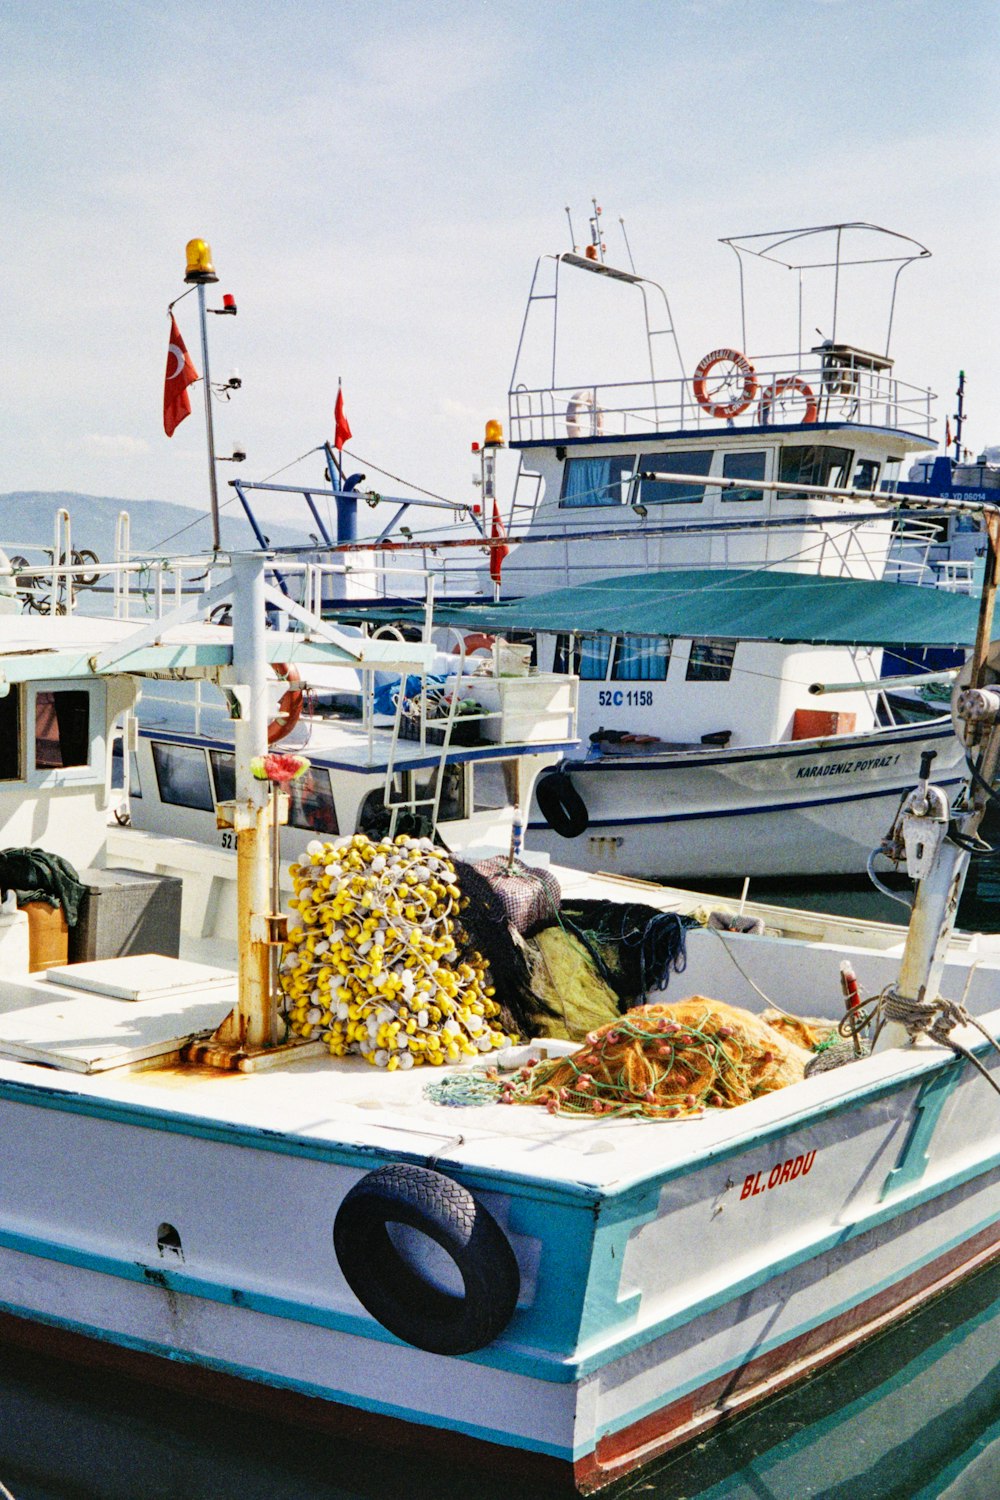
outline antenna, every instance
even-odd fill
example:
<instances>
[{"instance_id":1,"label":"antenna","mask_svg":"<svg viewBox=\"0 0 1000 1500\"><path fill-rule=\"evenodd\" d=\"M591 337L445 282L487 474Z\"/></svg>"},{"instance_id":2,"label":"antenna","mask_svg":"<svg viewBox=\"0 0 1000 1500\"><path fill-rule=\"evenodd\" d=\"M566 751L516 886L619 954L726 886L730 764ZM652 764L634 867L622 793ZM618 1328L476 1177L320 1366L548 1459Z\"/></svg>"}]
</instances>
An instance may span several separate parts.
<instances>
[{"instance_id":1,"label":"antenna","mask_svg":"<svg viewBox=\"0 0 1000 1500\"><path fill-rule=\"evenodd\" d=\"M567 205L565 209L569 226L572 249L574 253L577 251L577 245L573 227L570 207Z\"/></svg>"},{"instance_id":2,"label":"antenna","mask_svg":"<svg viewBox=\"0 0 1000 1500\"><path fill-rule=\"evenodd\" d=\"M602 210L596 199L592 198L593 211L590 221L592 245L595 253L591 258L599 260L604 264L605 254L605 246L601 237L600 219Z\"/></svg>"},{"instance_id":3,"label":"antenna","mask_svg":"<svg viewBox=\"0 0 1000 1500\"><path fill-rule=\"evenodd\" d=\"M621 228L632 273L637 274L635 265L626 231L624 218L620 216L619 221Z\"/></svg>"}]
</instances>

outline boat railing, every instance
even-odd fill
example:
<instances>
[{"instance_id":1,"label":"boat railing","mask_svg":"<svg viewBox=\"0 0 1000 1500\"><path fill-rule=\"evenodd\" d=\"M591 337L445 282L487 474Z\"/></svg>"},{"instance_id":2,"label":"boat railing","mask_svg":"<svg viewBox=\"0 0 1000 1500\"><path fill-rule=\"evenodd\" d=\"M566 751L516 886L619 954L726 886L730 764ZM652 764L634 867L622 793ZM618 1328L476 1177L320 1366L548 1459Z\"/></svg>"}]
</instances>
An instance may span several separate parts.
<instances>
[{"instance_id":1,"label":"boat railing","mask_svg":"<svg viewBox=\"0 0 1000 1500\"><path fill-rule=\"evenodd\" d=\"M891 360L843 345L799 354L749 355L752 374L740 373L712 388L703 405L696 397L694 381L688 377L638 381L538 387L516 384L508 394L511 439L518 442L557 441L568 438L649 437L665 431L704 432L816 423L843 422L911 431L928 437L934 424L932 391L902 382L893 373Z\"/></svg>"}]
</instances>

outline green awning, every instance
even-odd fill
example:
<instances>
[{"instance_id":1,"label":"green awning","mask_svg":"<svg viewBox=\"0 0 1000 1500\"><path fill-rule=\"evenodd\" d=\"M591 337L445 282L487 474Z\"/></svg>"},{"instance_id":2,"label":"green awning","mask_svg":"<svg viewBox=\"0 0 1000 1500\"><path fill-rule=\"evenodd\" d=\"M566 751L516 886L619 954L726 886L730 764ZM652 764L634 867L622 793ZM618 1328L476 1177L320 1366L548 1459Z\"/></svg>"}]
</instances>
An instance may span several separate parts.
<instances>
[{"instance_id":1,"label":"green awning","mask_svg":"<svg viewBox=\"0 0 1000 1500\"><path fill-rule=\"evenodd\" d=\"M473 631L496 633L514 630L555 633L653 635L818 645L964 648L974 644L979 600L937 588L790 572L732 569L684 569L658 573L611 577L497 605L437 606L434 621Z\"/></svg>"}]
</instances>

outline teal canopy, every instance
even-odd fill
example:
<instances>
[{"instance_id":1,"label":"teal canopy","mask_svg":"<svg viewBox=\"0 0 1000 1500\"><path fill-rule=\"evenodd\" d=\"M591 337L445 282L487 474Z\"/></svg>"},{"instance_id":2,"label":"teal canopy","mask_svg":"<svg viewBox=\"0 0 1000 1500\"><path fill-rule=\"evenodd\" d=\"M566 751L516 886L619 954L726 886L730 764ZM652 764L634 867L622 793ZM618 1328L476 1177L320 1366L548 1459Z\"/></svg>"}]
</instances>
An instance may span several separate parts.
<instances>
[{"instance_id":1,"label":"teal canopy","mask_svg":"<svg viewBox=\"0 0 1000 1500\"><path fill-rule=\"evenodd\" d=\"M937 588L784 571L729 569L682 569L656 573L612 577L496 605L438 606L434 620L472 631L496 633L514 630L555 633L652 635L836 646L970 647L974 643L979 600Z\"/></svg>"}]
</instances>

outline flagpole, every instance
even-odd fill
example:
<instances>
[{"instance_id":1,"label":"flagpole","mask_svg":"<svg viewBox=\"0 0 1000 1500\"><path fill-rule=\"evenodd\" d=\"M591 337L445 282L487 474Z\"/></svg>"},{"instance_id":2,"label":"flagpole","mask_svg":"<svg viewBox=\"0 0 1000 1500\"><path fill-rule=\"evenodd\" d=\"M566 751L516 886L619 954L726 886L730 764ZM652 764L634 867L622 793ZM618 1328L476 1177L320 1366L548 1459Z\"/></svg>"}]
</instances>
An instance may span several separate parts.
<instances>
[{"instance_id":1,"label":"flagpole","mask_svg":"<svg viewBox=\"0 0 1000 1500\"><path fill-rule=\"evenodd\" d=\"M205 283L199 282L197 289L201 334L204 396L210 491L213 551L219 552L221 544L218 493L214 446L214 437L205 298Z\"/></svg>"},{"instance_id":2,"label":"flagpole","mask_svg":"<svg viewBox=\"0 0 1000 1500\"><path fill-rule=\"evenodd\" d=\"M209 472L213 551L220 551L221 545L214 437L205 299L205 285L218 282L208 243L200 238L190 240L186 247L186 260L185 283L197 285L202 349L202 375L204 391Z\"/></svg>"}]
</instances>

